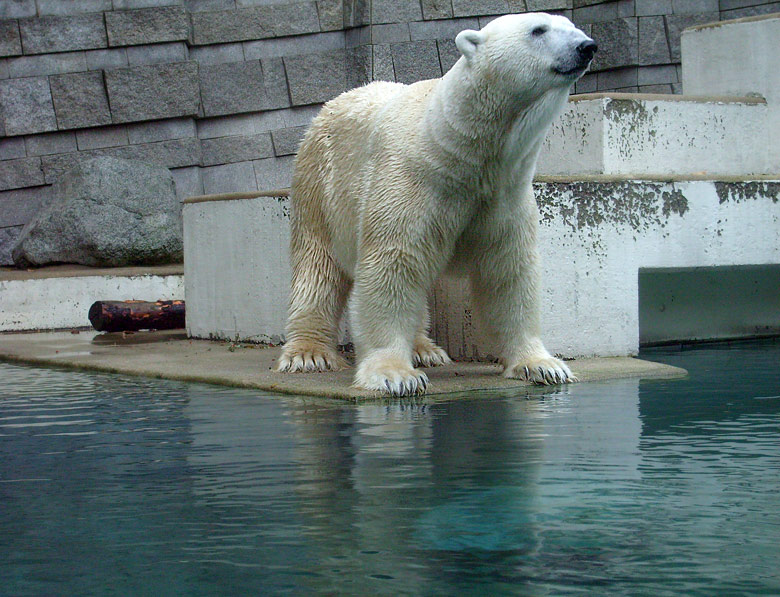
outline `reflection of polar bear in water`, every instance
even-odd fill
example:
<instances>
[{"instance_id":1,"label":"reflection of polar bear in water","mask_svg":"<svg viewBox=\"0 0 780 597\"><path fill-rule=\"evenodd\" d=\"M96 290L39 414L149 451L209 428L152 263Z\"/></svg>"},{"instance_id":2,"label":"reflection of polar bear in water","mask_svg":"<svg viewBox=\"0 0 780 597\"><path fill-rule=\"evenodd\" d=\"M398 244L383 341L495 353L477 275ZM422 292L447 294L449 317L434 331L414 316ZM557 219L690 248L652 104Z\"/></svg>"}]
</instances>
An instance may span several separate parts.
<instances>
[{"instance_id":1,"label":"reflection of polar bear in water","mask_svg":"<svg viewBox=\"0 0 780 597\"><path fill-rule=\"evenodd\" d=\"M548 126L566 102L570 88L588 67L597 45L564 17L539 14L501 16L479 31L465 30L455 38L462 57L444 77L408 85L378 82L347 92L324 105L301 145L292 184L292 224L291 255L293 272L287 342L277 368L282 371L332 370L344 365L335 348L339 320L351 288L354 292L351 321L357 354L356 386L402 396L424 391L429 379L416 365L430 366L448 363L450 357L428 338L427 292L443 272L470 276L474 304L487 331L498 341L505 376L543 383L569 382L574 379L566 364L548 354L540 339L539 259L537 249L538 212L532 190L532 179L539 150Z\"/></svg>"}]
</instances>

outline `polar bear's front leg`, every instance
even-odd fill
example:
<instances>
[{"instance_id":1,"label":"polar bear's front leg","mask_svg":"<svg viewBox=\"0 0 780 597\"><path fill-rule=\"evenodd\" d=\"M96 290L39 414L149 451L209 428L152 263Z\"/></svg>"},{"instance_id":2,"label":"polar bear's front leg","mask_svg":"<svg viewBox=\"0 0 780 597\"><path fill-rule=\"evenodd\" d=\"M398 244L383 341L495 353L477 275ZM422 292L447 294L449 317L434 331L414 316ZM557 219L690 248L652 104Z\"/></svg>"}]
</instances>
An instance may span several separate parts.
<instances>
[{"instance_id":1,"label":"polar bear's front leg","mask_svg":"<svg viewBox=\"0 0 780 597\"><path fill-rule=\"evenodd\" d=\"M539 273L539 257L535 242L536 230L534 221L520 229L516 222L509 221L493 228L484 237L489 246L481 248L476 258L471 277L472 294L477 311L488 332L498 343L505 377L525 380L544 385L576 382L576 378L565 363L548 352L541 341L541 327Z\"/></svg>"},{"instance_id":2,"label":"polar bear's front leg","mask_svg":"<svg viewBox=\"0 0 780 597\"><path fill-rule=\"evenodd\" d=\"M414 256L400 248L386 247L368 252L362 255L354 285L352 321L357 357L355 386L397 396L404 396L424 393L428 384L427 374L414 368L413 356L416 345L417 333L426 305L425 271L416 264Z\"/></svg>"}]
</instances>

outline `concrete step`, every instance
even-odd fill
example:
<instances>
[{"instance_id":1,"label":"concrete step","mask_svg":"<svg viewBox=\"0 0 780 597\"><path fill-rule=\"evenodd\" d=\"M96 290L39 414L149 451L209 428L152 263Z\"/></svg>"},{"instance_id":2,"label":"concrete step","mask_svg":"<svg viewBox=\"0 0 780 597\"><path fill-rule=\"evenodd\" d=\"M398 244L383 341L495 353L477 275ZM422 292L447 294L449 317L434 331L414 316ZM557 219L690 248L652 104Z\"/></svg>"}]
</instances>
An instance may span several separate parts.
<instances>
[{"instance_id":1,"label":"concrete step","mask_svg":"<svg viewBox=\"0 0 780 597\"><path fill-rule=\"evenodd\" d=\"M628 94L610 93L572 96L563 113L553 123L544 143L537 167L537 174L553 176L608 175L628 177L706 176L710 177L763 175L780 173L780 134L770 135L767 126L770 112L765 99L758 97L710 96L681 96L650 94Z\"/></svg>"},{"instance_id":2,"label":"concrete step","mask_svg":"<svg viewBox=\"0 0 780 597\"><path fill-rule=\"evenodd\" d=\"M21 270L10 268L0 268L0 331L17 331L63 329L89 327L90 323L87 316L89 308L96 300L179 300L184 299L183 267L180 263L175 265L112 268L96 268L72 265L53 266L32 270Z\"/></svg>"}]
</instances>

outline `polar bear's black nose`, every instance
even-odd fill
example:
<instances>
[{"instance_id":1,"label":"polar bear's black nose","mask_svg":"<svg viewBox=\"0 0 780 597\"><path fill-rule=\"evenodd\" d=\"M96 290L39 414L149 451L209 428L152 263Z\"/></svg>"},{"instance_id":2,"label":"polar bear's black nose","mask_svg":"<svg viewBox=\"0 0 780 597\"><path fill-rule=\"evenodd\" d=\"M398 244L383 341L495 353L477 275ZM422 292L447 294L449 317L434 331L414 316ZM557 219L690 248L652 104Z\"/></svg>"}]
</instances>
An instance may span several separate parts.
<instances>
[{"instance_id":1,"label":"polar bear's black nose","mask_svg":"<svg viewBox=\"0 0 780 597\"><path fill-rule=\"evenodd\" d=\"M587 40L578 45L577 48L578 53L582 56L582 58L588 61L592 59L598 48L597 44L591 40Z\"/></svg>"}]
</instances>

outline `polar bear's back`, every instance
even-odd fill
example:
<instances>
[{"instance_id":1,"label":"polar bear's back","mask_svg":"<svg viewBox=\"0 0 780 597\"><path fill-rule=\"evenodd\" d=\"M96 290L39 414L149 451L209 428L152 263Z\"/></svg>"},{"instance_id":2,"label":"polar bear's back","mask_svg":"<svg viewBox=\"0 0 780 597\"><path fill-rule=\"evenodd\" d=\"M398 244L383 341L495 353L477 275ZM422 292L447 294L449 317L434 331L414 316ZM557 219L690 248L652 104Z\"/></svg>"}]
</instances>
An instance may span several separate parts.
<instances>
[{"instance_id":1,"label":"polar bear's back","mask_svg":"<svg viewBox=\"0 0 780 597\"><path fill-rule=\"evenodd\" d=\"M376 117L387 103L409 86L388 82L376 82L344 93L325 104L307 132L298 152L292 184L293 212L297 221L317 221L324 224L337 258L348 272L352 272L356 257L355 241L358 224L358 203L362 178L361 173L369 160L369 141Z\"/></svg>"}]
</instances>

